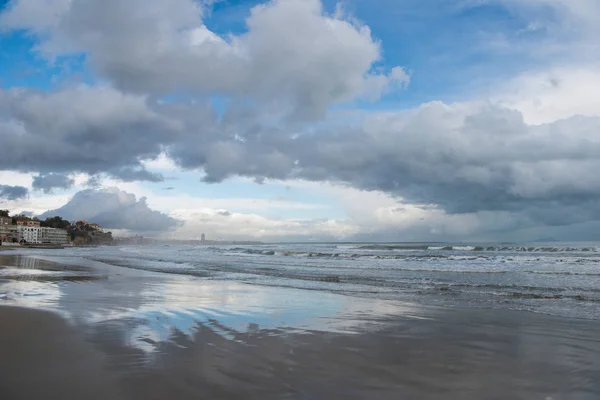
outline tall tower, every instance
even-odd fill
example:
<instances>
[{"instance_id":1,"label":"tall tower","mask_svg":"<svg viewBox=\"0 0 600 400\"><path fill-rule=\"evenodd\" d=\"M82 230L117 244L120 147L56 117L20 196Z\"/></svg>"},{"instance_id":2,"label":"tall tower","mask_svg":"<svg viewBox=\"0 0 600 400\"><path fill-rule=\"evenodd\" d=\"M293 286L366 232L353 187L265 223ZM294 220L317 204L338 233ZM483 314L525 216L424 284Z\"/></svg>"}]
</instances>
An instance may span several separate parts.
<instances>
[{"instance_id":1,"label":"tall tower","mask_svg":"<svg viewBox=\"0 0 600 400\"><path fill-rule=\"evenodd\" d=\"M206 240L206 236L203 232L201 235L201 241L204 242Z\"/></svg>"}]
</instances>

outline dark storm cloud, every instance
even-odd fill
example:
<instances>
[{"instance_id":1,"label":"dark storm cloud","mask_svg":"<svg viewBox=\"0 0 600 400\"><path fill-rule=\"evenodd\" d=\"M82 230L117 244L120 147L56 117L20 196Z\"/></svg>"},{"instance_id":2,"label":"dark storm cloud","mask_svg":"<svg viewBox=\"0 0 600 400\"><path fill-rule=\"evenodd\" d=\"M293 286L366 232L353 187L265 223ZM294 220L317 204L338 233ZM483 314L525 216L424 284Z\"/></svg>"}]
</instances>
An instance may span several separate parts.
<instances>
[{"instance_id":1,"label":"dark storm cloud","mask_svg":"<svg viewBox=\"0 0 600 400\"><path fill-rule=\"evenodd\" d=\"M141 232L151 232L166 231L177 226L179 221L157 211L149 209L145 197L137 200L135 195L113 188L100 190L87 189L76 193L70 201L59 209L48 211L39 217L44 218L58 215L70 221L85 220L92 223L96 223L108 229L123 229Z\"/></svg>"},{"instance_id":2,"label":"dark storm cloud","mask_svg":"<svg viewBox=\"0 0 600 400\"><path fill-rule=\"evenodd\" d=\"M74 183L74 179L69 177L70 176L62 174L48 173L50 174L38 175L33 177L32 187L37 190L41 190L45 193L51 193L53 189L57 188L60 189L68 189L72 187Z\"/></svg>"},{"instance_id":3,"label":"dark storm cloud","mask_svg":"<svg viewBox=\"0 0 600 400\"><path fill-rule=\"evenodd\" d=\"M174 122L152 111L143 97L124 94L110 88L100 87L79 86L48 93L43 93L27 89L19 90L0 91L0 137L3 148L3 155L0 159L0 170L40 171L49 170L58 173L83 172L91 174L114 171L114 175L130 178L137 173L137 179L157 180L156 176L144 173L140 159L154 157L161 153L161 145L176 137Z\"/></svg>"},{"instance_id":4,"label":"dark storm cloud","mask_svg":"<svg viewBox=\"0 0 600 400\"><path fill-rule=\"evenodd\" d=\"M95 176L95 175L89 177L85 184L87 187L96 189L100 187L101 185L101 179L99 176Z\"/></svg>"},{"instance_id":5,"label":"dark storm cloud","mask_svg":"<svg viewBox=\"0 0 600 400\"><path fill-rule=\"evenodd\" d=\"M576 117L550 124L533 126L525 124L519 112L495 106L474 104L449 106L439 103L431 103L409 113L370 114L360 125L337 126L310 133L302 133L265 130L259 135L247 131L242 140L223 140L198 148L174 144L169 151L175 160L190 167L203 167L207 174L205 181L216 182L233 175L243 175L255 178L300 178L309 180L339 182L367 190L379 190L402 198L406 201L442 208L449 213L474 213L482 211L511 212L520 215L522 223L539 223L555 225L600 219L600 176L596 172L600 166L600 143L596 133L600 127L600 118Z\"/></svg>"},{"instance_id":6,"label":"dark storm cloud","mask_svg":"<svg viewBox=\"0 0 600 400\"><path fill-rule=\"evenodd\" d=\"M150 172L142 168L135 169L131 168L120 168L120 169L108 171L110 175L116 178L126 182L140 181L159 182L163 182L165 179L162 174Z\"/></svg>"},{"instance_id":7,"label":"dark storm cloud","mask_svg":"<svg viewBox=\"0 0 600 400\"><path fill-rule=\"evenodd\" d=\"M18 200L24 198L28 196L28 188L20 186L15 186L1 185L0 183L0 200Z\"/></svg>"}]
</instances>

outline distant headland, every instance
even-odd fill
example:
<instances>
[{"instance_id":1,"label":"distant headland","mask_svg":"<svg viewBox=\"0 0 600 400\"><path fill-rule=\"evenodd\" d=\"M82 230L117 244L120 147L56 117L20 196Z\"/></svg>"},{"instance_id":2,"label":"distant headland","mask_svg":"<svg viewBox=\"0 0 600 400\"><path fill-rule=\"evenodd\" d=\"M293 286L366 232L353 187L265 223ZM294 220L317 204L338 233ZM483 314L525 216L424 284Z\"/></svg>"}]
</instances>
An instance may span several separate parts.
<instances>
[{"instance_id":1,"label":"distant headland","mask_svg":"<svg viewBox=\"0 0 600 400\"><path fill-rule=\"evenodd\" d=\"M24 215L11 216L7 210L0 210L0 243L4 246L51 247L77 246L118 245L256 245L264 243L257 241L236 241L206 240L206 235L202 232L200 240L185 240L149 238L142 236L120 237L113 237L112 232L104 230L100 225L83 220L72 222L66 220L59 216L51 217L41 220L37 218Z\"/></svg>"}]
</instances>

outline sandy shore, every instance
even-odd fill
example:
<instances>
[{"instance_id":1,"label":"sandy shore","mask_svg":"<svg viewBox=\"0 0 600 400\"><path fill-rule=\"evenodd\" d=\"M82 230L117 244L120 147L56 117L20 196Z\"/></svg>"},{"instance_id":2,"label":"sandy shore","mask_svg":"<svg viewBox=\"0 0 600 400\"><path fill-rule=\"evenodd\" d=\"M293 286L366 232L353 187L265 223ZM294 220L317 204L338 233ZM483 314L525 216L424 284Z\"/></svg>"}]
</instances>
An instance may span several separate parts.
<instances>
[{"instance_id":1,"label":"sandy shore","mask_svg":"<svg viewBox=\"0 0 600 400\"><path fill-rule=\"evenodd\" d=\"M197 325L190 336L174 328L169 339L159 342L139 337L154 351L148 352L124 340L129 322L95 326L91 329L70 326L58 316L43 312L1 307L0 320L11 322L0 332L0 399L184 399L213 398L217 399L314 398L394 399L399 398L441 399L598 399L600 394L600 354L597 339L580 333L585 324L571 327L536 315L526 323L514 315L484 316L476 312L452 314L452 320L400 321L385 330L352 335L321 332L292 333L281 330L261 330L250 326L245 332L233 331L215 321Z\"/></svg>"},{"instance_id":2,"label":"sandy shore","mask_svg":"<svg viewBox=\"0 0 600 400\"><path fill-rule=\"evenodd\" d=\"M600 399L600 322L591 320L572 319L503 310L422 308L415 305L282 288L270 288L116 269L87 265L99 279L79 281L34 281L37 271L53 273L60 269L55 264L22 258L12 267L28 268L28 280L0 279L0 293L6 293L2 303L29 307L0 307L0 399L350 399Z\"/></svg>"},{"instance_id":3,"label":"sandy shore","mask_svg":"<svg viewBox=\"0 0 600 400\"><path fill-rule=\"evenodd\" d=\"M27 309L8 307L0 307L0 321L4 322L0 331L0 398L5 399L121 399L117 382L106 367L106 358L90 344L86 342L81 334L56 315L50 313Z\"/></svg>"}]
</instances>

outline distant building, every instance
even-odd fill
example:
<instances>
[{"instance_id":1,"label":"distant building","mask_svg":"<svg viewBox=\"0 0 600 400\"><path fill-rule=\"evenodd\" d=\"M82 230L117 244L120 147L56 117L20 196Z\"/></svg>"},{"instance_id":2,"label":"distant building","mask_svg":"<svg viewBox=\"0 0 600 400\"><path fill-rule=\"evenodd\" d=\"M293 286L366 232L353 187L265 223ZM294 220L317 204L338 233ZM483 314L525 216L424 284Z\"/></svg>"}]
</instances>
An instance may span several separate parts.
<instances>
[{"instance_id":1,"label":"distant building","mask_svg":"<svg viewBox=\"0 0 600 400\"><path fill-rule=\"evenodd\" d=\"M17 226L12 224L12 217L0 217L0 242L12 242L13 238L17 238Z\"/></svg>"},{"instance_id":2,"label":"distant building","mask_svg":"<svg viewBox=\"0 0 600 400\"><path fill-rule=\"evenodd\" d=\"M144 238L143 236L139 236L135 235L137 236L127 237L119 237L114 239L115 243L121 245L148 245L155 244L155 239L149 238Z\"/></svg>"},{"instance_id":3,"label":"distant building","mask_svg":"<svg viewBox=\"0 0 600 400\"><path fill-rule=\"evenodd\" d=\"M201 241L205 241L206 240L206 236L203 232L201 235Z\"/></svg>"},{"instance_id":4,"label":"distant building","mask_svg":"<svg viewBox=\"0 0 600 400\"><path fill-rule=\"evenodd\" d=\"M40 227L40 221L32 220L18 220L17 223L17 225L21 226L36 227Z\"/></svg>"},{"instance_id":5,"label":"distant building","mask_svg":"<svg viewBox=\"0 0 600 400\"><path fill-rule=\"evenodd\" d=\"M41 243L61 244L65 244L70 242L68 232L65 230L56 228L42 227L41 230Z\"/></svg>"},{"instance_id":6,"label":"distant building","mask_svg":"<svg viewBox=\"0 0 600 400\"><path fill-rule=\"evenodd\" d=\"M42 243L40 242L41 232L41 227L30 227L23 223L19 223L17 227L18 235L19 242L22 242L36 244ZM25 221L17 221L20 222L27 222Z\"/></svg>"},{"instance_id":7,"label":"distant building","mask_svg":"<svg viewBox=\"0 0 600 400\"><path fill-rule=\"evenodd\" d=\"M99 232L104 233L104 229L99 225L94 223L93 224L89 224L90 227Z\"/></svg>"},{"instance_id":8,"label":"distant building","mask_svg":"<svg viewBox=\"0 0 600 400\"><path fill-rule=\"evenodd\" d=\"M68 234L66 230L54 228L35 226L28 226L24 224L19 224L17 227L18 241L33 244L64 244L69 243Z\"/></svg>"}]
</instances>

